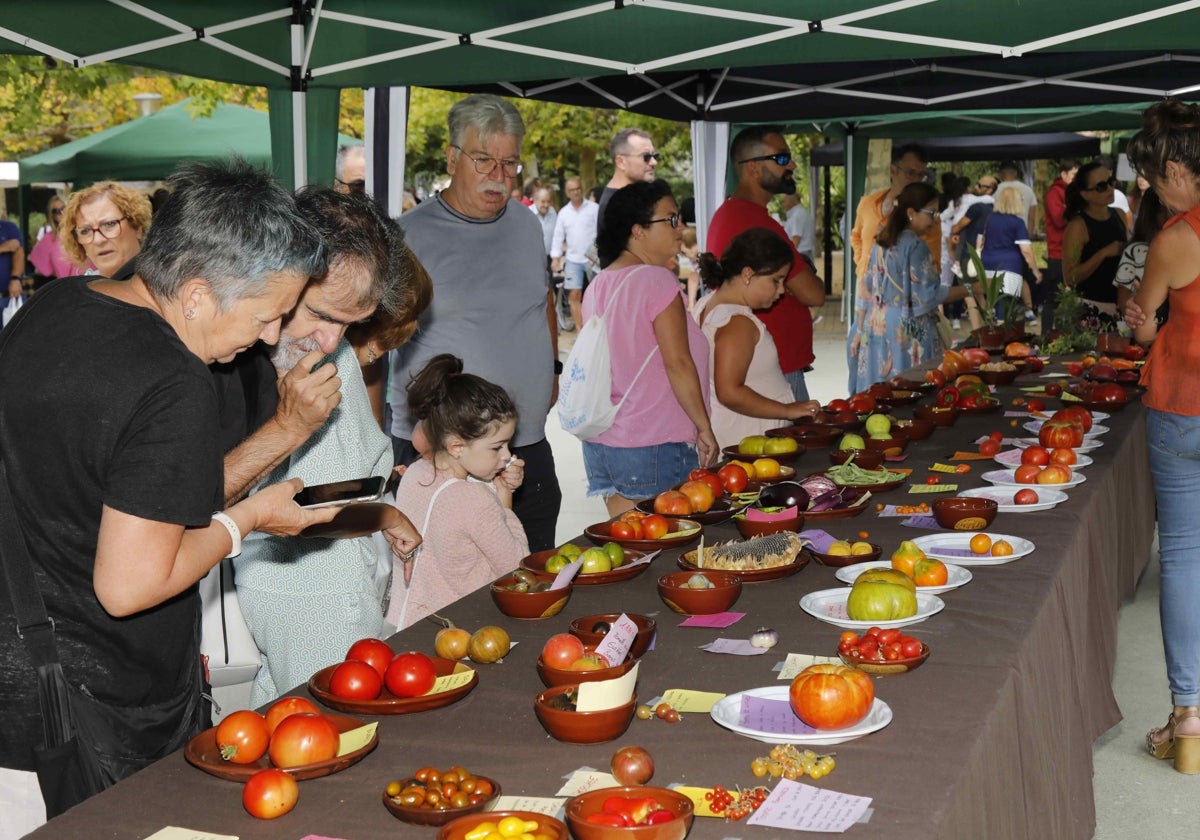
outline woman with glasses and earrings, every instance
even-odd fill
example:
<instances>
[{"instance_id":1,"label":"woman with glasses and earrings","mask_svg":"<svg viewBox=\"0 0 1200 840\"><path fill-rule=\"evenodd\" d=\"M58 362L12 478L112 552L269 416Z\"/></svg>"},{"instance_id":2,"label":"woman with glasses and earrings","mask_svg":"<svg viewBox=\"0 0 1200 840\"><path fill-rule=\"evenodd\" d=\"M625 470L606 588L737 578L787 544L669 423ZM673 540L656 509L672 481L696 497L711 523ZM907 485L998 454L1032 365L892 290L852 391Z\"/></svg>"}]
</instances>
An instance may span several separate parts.
<instances>
[{"instance_id":1,"label":"woman with glasses and earrings","mask_svg":"<svg viewBox=\"0 0 1200 840\"><path fill-rule=\"evenodd\" d=\"M713 463L719 453L708 414L708 344L697 323L686 313L683 291L675 273L669 269L682 245L682 222L669 186L664 180L631 184L615 192L605 208L605 220L596 241L600 263L606 267L596 276L583 300L584 321L597 314L604 314L611 359L611 400L619 406L613 425L594 438L583 441L584 462L588 478L588 494L602 496L612 517L632 508L636 500L651 497L687 479L690 470Z\"/></svg>"},{"instance_id":2,"label":"woman with glasses and earrings","mask_svg":"<svg viewBox=\"0 0 1200 840\"><path fill-rule=\"evenodd\" d=\"M152 210L149 198L112 181L98 183L72 194L67 202L59 229L64 251L69 260L81 266L89 266L84 274L96 274L113 279L128 279L134 272L132 261L140 251L142 241L151 223Z\"/></svg>"},{"instance_id":3,"label":"woman with glasses and earrings","mask_svg":"<svg viewBox=\"0 0 1200 840\"><path fill-rule=\"evenodd\" d=\"M849 386L851 393L856 393L930 359L940 357L945 349L936 323L937 309L941 304L966 299L967 287L943 285L931 251L923 240L930 230L940 225L937 190L929 184L918 182L904 187L897 196L894 208L876 237L870 253L867 269L859 281L856 292L856 320L848 338Z\"/></svg>"},{"instance_id":4,"label":"woman with glasses and earrings","mask_svg":"<svg viewBox=\"0 0 1200 840\"><path fill-rule=\"evenodd\" d=\"M66 255L59 229L66 205L63 199L56 195L48 202L46 220L48 230L41 236L29 255L29 262L33 265L35 276L35 290L50 280L77 275L83 270Z\"/></svg>"},{"instance_id":5,"label":"woman with glasses and earrings","mask_svg":"<svg viewBox=\"0 0 1200 840\"><path fill-rule=\"evenodd\" d=\"M1127 228L1122 213L1110 206L1116 181L1109 169L1099 162L1091 162L1081 167L1066 191L1066 215L1068 223L1063 235L1062 258L1062 273L1065 287L1075 289L1085 307L1080 323L1090 330L1105 331L1114 329L1118 318L1116 289L1114 280L1127 237Z\"/></svg>"}]
</instances>

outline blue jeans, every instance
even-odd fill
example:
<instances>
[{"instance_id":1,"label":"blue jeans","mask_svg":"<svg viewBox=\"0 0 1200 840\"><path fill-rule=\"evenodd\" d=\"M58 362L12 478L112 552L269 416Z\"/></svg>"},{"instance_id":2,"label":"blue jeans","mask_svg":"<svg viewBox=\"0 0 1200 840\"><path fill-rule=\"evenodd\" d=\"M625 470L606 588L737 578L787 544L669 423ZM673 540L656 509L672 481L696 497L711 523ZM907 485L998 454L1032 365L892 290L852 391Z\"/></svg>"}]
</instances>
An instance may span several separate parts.
<instances>
[{"instance_id":1,"label":"blue jeans","mask_svg":"<svg viewBox=\"0 0 1200 840\"><path fill-rule=\"evenodd\" d=\"M632 500L649 498L686 480L689 472L699 466L698 457L695 447L685 443L670 443L641 447L613 447L584 440L583 445L584 463L588 480L588 495L607 498L615 493Z\"/></svg>"},{"instance_id":2,"label":"blue jeans","mask_svg":"<svg viewBox=\"0 0 1200 840\"><path fill-rule=\"evenodd\" d=\"M1187 416L1147 409L1147 438L1150 466L1157 501L1161 574L1160 617L1169 685L1175 706L1193 706L1200 704L1200 586L1200 518L1197 514L1197 499L1200 494L1200 416Z\"/></svg>"},{"instance_id":3,"label":"blue jeans","mask_svg":"<svg viewBox=\"0 0 1200 840\"><path fill-rule=\"evenodd\" d=\"M784 374L785 379L791 387L795 401L806 401L810 399L805 380L803 369Z\"/></svg>"},{"instance_id":4,"label":"blue jeans","mask_svg":"<svg viewBox=\"0 0 1200 840\"><path fill-rule=\"evenodd\" d=\"M581 290L584 288L587 268L587 263L578 263L567 260L564 263L563 276L564 274L564 289L569 290Z\"/></svg>"}]
</instances>

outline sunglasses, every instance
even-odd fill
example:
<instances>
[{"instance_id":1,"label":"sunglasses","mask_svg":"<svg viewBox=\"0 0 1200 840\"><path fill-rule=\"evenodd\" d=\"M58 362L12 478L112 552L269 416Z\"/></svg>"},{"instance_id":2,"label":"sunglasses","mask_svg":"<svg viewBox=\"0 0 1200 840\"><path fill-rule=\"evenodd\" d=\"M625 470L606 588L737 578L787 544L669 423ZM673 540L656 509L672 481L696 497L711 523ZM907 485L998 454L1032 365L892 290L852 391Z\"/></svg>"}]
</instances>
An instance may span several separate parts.
<instances>
[{"instance_id":1,"label":"sunglasses","mask_svg":"<svg viewBox=\"0 0 1200 840\"><path fill-rule=\"evenodd\" d=\"M1082 187L1080 191L1086 191L1103 192L1114 187L1117 183L1117 179L1115 177L1111 177L1106 180L1099 182L1090 187Z\"/></svg>"},{"instance_id":2,"label":"sunglasses","mask_svg":"<svg viewBox=\"0 0 1200 840\"><path fill-rule=\"evenodd\" d=\"M791 163L792 157L789 152L781 152L772 154L762 155L741 160L736 162L740 165L749 162L762 161L771 160L779 166L784 167Z\"/></svg>"},{"instance_id":3,"label":"sunglasses","mask_svg":"<svg viewBox=\"0 0 1200 840\"><path fill-rule=\"evenodd\" d=\"M50 211L52 215L57 216L62 215L65 209L60 207L58 208L54 208Z\"/></svg>"},{"instance_id":4,"label":"sunglasses","mask_svg":"<svg viewBox=\"0 0 1200 840\"><path fill-rule=\"evenodd\" d=\"M996 189L997 184L981 182L977 182L976 187L982 189Z\"/></svg>"},{"instance_id":5,"label":"sunglasses","mask_svg":"<svg viewBox=\"0 0 1200 840\"><path fill-rule=\"evenodd\" d=\"M621 156L632 157L640 157L644 163L649 164L652 160L658 162L662 156L657 152L650 152L648 153L622 153Z\"/></svg>"}]
</instances>

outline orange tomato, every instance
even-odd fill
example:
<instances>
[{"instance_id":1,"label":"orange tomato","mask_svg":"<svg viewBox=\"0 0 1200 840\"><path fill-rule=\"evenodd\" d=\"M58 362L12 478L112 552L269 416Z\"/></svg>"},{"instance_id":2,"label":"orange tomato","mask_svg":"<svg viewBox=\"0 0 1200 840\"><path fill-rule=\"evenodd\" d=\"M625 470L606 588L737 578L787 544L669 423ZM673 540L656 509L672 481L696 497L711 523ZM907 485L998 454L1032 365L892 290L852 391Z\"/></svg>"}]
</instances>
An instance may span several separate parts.
<instances>
[{"instance_id":1,"label":"orange tomato","mask_svg":"<svg viewBox=\"0 0 1200 840\"><path fill-rule=\"evenodd\" d=\"M756 479L767 479L779 477L781 471L779 462L771 458L760 458L752 462Z\"/></svg>"},{"instance_id":2,"label":"orange tomato","mask_svg":"<svg viewBox=\"0 0 1200 840\"><path fill-rule=\"evenodd\" d=\"M998 540L991 545L991 556L1011 556L1013 553L1013 546L1005 540Z\"/></svg>"},{"instance_id":3,"label":"orange tomato","mask_svg":"<svg viewBox=\"0 0 1200 840\"><path fill-rule=\"evenodd\" d=\"M1056 484L1068 482L1071 478L1071 469L1067 466L1056 464L1051 464L1045 468L1037 475L1037 484Z\"/></svg>"},{"instance_id":4,"label":"orange tomato","mask_svg":"<svg viewBox=\"0 0 1200 840\"><path fill-rule=\"evenodd\" d=\"M665 517L658 514L654 514L646 517L642 522L644 533L646 539L658 539L667 534L670 528L670 523Z\"/></svg>"},{"instance_id":5,"label":"orange tomato","mask_svg":"<svg viewBox=\"0 0 1200 840\"><path fill-rule=\"evenodd\" d=\"M1066 466L1072 466L1076 464L1078 459L1074 450L1069 448L1058 448L1051 451L1049 457L1050 463Z\"/></svg>"},{"instance_id":6,"label":"orange tomato","mask_svg":"<svg viewBox=\"0 0 1200 840\"><path fill-rule=\"evenodd\" d=\"M972 552L976 554L986 554L993 545L991 538L985 533L977 533L971 539L969 545Z\"/></svg>"},{"instance_id":7,"label":"orange tomato","mask_svg":"<svg viewBox=\"0 0 1200 840\"><path fill-rule=\"evenodd\" d=\"M948 570L942 561L930 558L925 558L916 563L913 581L918 586L944 586L948 580Z\"/></svg>"}]
</instances>

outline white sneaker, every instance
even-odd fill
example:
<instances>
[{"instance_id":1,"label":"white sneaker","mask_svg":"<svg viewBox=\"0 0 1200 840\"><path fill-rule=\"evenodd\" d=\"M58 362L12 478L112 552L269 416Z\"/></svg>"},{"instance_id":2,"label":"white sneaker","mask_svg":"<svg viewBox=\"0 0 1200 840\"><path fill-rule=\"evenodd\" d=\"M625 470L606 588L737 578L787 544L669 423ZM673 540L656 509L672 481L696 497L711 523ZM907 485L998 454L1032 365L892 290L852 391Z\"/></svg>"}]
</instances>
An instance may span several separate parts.
<instances>
[{"instance_id":1,"label":"white sneaker","mask_svg":"<svg viewBox=\"0 0 1200 840\"><path fill-rule=\"evenodd\" d=\"M955 318L952 322L952 327L955 331L961 329L961 323L960 319Z\"/></svg>"}]
</instances>

